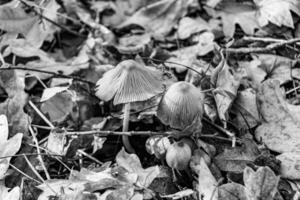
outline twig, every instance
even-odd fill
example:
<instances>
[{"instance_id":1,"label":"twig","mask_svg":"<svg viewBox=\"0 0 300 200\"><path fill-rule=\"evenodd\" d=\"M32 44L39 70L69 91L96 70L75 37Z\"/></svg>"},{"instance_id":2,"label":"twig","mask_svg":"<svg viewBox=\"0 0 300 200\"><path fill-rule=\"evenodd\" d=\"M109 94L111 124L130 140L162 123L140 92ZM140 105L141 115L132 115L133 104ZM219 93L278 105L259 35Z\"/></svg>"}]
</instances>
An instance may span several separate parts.
<instances>
[{"instance_id":1,"label":"twig","mask_svg":"<svg viewBox=\"0 0 300 200\"><path fill-rule=\"evenodd\" d=\"M62 155L59 155L51 154L49 150L45 148L41 147L39 148L43 150L48 153L44 154L54 158L55 159L63 165L68 171L72 171L62 160L58 158L59 157L57 156L62 157ZM28 145L35 147L34 145L30 144Z\"/></svg>"},{"instance_id":2,"label":"twig","mask_svg":"<svg viewBox=\"0 0 300 200\"><path fill-rule=\"evenodd\" d=\"M47 180L50 180L51 179L46 167L41 155L40 149L37 138L36 139L35 133L31 126L29 126L29 131L31 134L33 138L33 140L35 144L37 151L38 155L37 156L40 163L45 173Z\"/></svg>"},{"instance_id":3,"label":"twig","mask_svg":"<svg viewBox=\"0 0 300 200\"><path fill-rule=\"evenodd\" d=\"M58 156L63 157L60 155L55 154L43 153L38 154L36 153L22 153L24 154L19 154L4 156L0 157L0 159L3 159L13 157L20 157L25 155L28 156L35 156L39 155L50 156ZM30 145L35 147L34 145L28 144ZM40 148L42 148L41 146Z\"/></svg>"},{"instance_id":4,"label":"twig","mask_svg":"<svg viewBox=\"0 0 300 200\"><path fill-rule=\"evenodd\" d=\"M271 51L286 45L295 43L300 42L300 38L295 38L288 40L274 43L270 44L265 47L259 47L241 48L229 48L225 49L226 53L238 53L242 54L253 53L262 53Z\"/></svg>"},{"instance_id":5,"label":"twig","mask_svg":"<svg viewBox=\"0 0 300 200\"><path fill-rule=\"evenodd\" d=\"M66 136L79 135L94 135L92 134L103 136L101 137L105 137L109 135L125 135L129 136L144 135L164 135L168 136L174 134L173 132L161 132L143 131L129 131L125 132L117 131L110 131L96 130L92 130L90 131L86 131L68 132L67 131Z\"/></svg>"},{"instance_id":6,"label":"twig","mask_svg":"<svg viewBox=\"0 0 300 200\"><path fill-rule=\"evenodd\" d=\"M55 194L57 194L53 188L51 188L51 187L42 177L37 171L31 163L27 157L27 155L26 157L23 153L23 155L28 165L34 173L42 182L43 183Z\"/></svg>"},{"instance_id":7,"label":"twig","mask_svg":"<svg viewBox=\"0 0 300 200\"><path fill-rule=\"evenodd\" d=\"M243 40L253 42L258 41L270 43L275 42L285 42L286 40L274 38L269 38L265 37L267 38L261 37L256 37L246 36L241 39Z\"/></svg>"},{"instance_id":8,"label":"twig","mask_svg":"<svg viewBox=\"0 0 300 200\"><path fill-rule=\"evenodd\" d=\"M7 67L3 68L0 68L0 70L15 70L32 71L42 73L54 75L52 76L56 77L67 78L76 80L82 82L87 83L91 85L94 85L94 83L90 81L82 79L80 77L68 75L65 75L57 73L44 70L34 69L35 68L15 67Z\"/></svg>"},{"instance_id":9,"label":"twig","mask_svg":"<svg viewBox=\"0 0 300 200\"><path fill-rule=\"evenodd\" d=\"M143 135L152 136L156 135L169 136L176 134L177 133L170 131L166 132L162 132L144 131L132 131L128 132L110 131L96 130L92 130L90 131L84 131L72 132L68 132L67 131L66 136L81 135L100 135L101 137L105 137L111 135L123 135L132 136ZM232 139L218 136L214 134L211 135L203 134L198 137L203 138L209 138L226 141L231 142L232 142ZM240 139L237 139L237 143L241 143Z\"/></svg>"},{"instance_id":10,"label":"twig","mask_svg":"<svg viewBox=\"0 0 300 200\"><path fill-rule=\"evenodd\" d=\"M166 63L178 65L186 68L189 69L202 76L203 74L193 68L186 65L185 65L178 63L169 61L165 61L158 59L147 57L141 57L142 59L146 59L162 63Z\"/></svg>"},{"instance_id":11,"label":"twig","mask_svg":"<svg viewBox=\"0 0 300 200\"><path fill-rule=\"evenodd\" d=\"M29 100L29 104L37 113L44 121L44 122L48 124L49 127L51 127L51 129L54 129L55 127L44 115L33 103L33 102Z\"/></svg>"},{"instance_id":12,"label":"twig","mask_svg":"<svg viewBox=\"0 0 300 200\"><path fill-rule=\"evenodd\" d=\"M94 157L88 154L82 150L78 149L77 152L83 155L92 160L101 165L103 165L103 162L100 161Z\"/></svg>"},{"instance_id":13,"label":"twig","mask_svg":"<svg viewBox=\"0 0 300 200\"><path fill-rule=\"evenodd\" d=\"M45 183L45 181L42 177L37 171L31 163L27 157L28 156L23 155L23 156L25 159L28 165L37 177L44 183Z\"/></svg>"}]
</instances>

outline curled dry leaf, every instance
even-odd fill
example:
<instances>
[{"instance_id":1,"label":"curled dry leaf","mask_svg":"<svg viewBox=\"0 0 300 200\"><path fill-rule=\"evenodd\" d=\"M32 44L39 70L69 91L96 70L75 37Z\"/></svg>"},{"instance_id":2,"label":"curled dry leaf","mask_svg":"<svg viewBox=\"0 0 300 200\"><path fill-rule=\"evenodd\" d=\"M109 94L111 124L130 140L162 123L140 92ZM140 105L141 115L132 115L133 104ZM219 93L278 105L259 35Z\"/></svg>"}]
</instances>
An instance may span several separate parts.
<instances>
[{"instance_id":1,"label":"curled dry leaf","mask_svg":"<svg viewBox=\"0 0 300 200\"><path fill-rule=\"evenodd\" d=\"M229 111L233 102L236 97L242 76L241 72L236 72L231 69L227 63L224 57L223 57L221 61L217 67L215 69L212 75L211 79L216 88L213 91L214 97L216 102L218 114L219 114L219 118L226 124L226 122L228 118Z\"/></svg>"}]
</instances>

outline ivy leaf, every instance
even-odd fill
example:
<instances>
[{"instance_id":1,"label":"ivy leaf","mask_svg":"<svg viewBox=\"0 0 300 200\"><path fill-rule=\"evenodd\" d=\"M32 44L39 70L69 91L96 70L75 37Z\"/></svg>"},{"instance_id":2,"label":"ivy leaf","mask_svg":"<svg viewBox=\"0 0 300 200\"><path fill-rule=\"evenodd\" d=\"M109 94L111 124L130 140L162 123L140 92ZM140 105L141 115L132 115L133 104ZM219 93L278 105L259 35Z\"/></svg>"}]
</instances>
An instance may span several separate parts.
<instances>
[{"instance_id":1,"label":"ivy leaf","mask_svg":"<svg viewBox=\"0 0 300 200\"><path fill-rule=\"evenodd\" d=\"M256 12L255 8L253 4L241 3L239 3L231 1L225 1L220 4L221 10L215 10L211 8L207 7L205 7L205 9L212 17L216 18L221 17L223 26L223 31L225 36L228 37L233 37L235 30L235 25L239 25L244 32L249 35L253 35L254 34L256 29L260 29L259 25L256 19Z\"/></svg>"},{"instance_id":2,"label":"ivy leaf","mask_svg":"<svg viewBox=\"0 0 300 200\"><path fill-rule=\"evenodd\" d=\"M279 181L279 177L277 177L273 171L268 167L260 167L256 172L251 169L253 168L247 167L246 167L244 171L244 183L247 190L250 198L248 199L255 200L261 199L268 200L273 200L274 197L277 191L277 186Z\"/></svg>"},{"instance_id":3,"label":"ivy leaf","mask_svg":"<svg viewBox=\"0 0 300 200\"><path fill-rule=\"evenodd\" d=\"M292 28L294 28L294 24L293 19L291 12L292 11L299 16L300 16L300 2L297 0L254 0L254 1L257 5L259 9L258 12L258 21L260 25L261 26L265 26L270 22L280 27L284 25L285 26Z\"/></svg>"}]
</instances>

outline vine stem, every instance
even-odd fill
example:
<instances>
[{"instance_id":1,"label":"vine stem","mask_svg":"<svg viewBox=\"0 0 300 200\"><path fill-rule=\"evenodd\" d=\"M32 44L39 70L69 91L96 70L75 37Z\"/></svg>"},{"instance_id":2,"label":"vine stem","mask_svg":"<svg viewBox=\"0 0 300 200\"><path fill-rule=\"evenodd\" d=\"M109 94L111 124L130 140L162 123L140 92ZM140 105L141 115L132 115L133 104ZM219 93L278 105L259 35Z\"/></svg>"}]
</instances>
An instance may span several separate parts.
<instances>
[{"instance_id":1,"label":"vine stem","mask_svg":"<svg viewBox=\"0 0 300 200\"><path fill-rule=\"evenodd\" d=\"M124 114L123 121L123 126L122 131L124 132L128 132L129 123L130 117L130 112L131 104L129 103L125 103L123 109ZM124 145L126 150L130 153L135 153L135 151L131 144L130 145L129 136L125 135L122 135L122 139L123 145Z\"/></svg>"}]
</instances>

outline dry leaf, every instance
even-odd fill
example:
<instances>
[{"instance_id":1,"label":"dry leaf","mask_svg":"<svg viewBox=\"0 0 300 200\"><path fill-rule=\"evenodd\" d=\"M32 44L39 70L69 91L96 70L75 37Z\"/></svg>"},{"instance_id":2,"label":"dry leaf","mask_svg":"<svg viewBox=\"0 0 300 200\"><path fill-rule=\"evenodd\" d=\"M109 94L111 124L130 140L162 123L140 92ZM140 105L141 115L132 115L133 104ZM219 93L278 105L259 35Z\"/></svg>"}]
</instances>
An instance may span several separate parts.
<instances>
[{"instance_id":1,"label":"dry leaf","mask_svg":"<svg viewBox=\"0 0 300 200\"><path fill-rule=\"evenodd\" d=\"M73 97L74 95L68 90L65 91L60 93L55 94L53 97L42 103L41 107L41 111L44 113L49 115L51 123L52 122L57 122L59 123L66 119L66 118L73 110L74 105L75 107L75 102L73 101Z\"/></svg>"},{"instance_id":2,"label":"dry leaf","mask_svg":"<svg viewBox=\"0 0 300 200\"><path fill-rule=\"evenodd\" d=\"M152 182L159 174L160 170L158 166L154 166L144 169L143 168L141 164L139 159L136 154L129 154L125 152L124 147L118 154L116 157L116 161L119 166L123 167L129 172L134 173L138 175L138 179L136 183L139 186L144 187L148 187Z\"/></svg>"},{"instance_id":3,"label":"dry leaf","mask_svg":"<svg viewBox=\"0 0 300 200\"><path fill-rule=\"evenodd\" d=\"M258 21L260 25L261 26L265 26L270 22L280 27L284 25L285 26L292 28L294 28L294 24L293 19L291 12L292 11L299 16L300 16L300 2L297 0L279 0L281 1L275 0L254 0L258 7Z\"/></svg>"},{"instance_id":4,"label":"dry leaf","mask_svg":"<svg viewBox=\"0 0 300 200\"><path fill-rule=\"evenodd\" d=\"M223 171L233 172L237 172L241 173L249 163L253 163L255 159L260 153L257 146L254 141L253 141L249 139L244 141L244 143L241 147L237 147L226 149L222 153L217 155L214 159L216 165Z\"/></svg>"},{"instance_id":5,"label":"dry leaf","mask_svg":"<svg viewBox=\"0 0 300 200\"><path fill-rule=\"evenodd\" d=\"M178 33L178 38L182 40L189 38L192 35L196 33L200 33L201 32L210 30L208 23L204 20L202 18L198 17L194 19L194 18L187 17L183 17L179 22L177 33Z\"/></svg>"},{"instance_id":6,"label":"dry leaf","mask_svg":"<svg viewBox=\"0 0 300 200\"><path fill-rule=\"evenodd\" d=\"M221 185L218 189L219 200L249 200L246 195L245 187L242 185L232 182L233 183L229 183Z\"/></svg>"},{"instance_id":7,"label":"dry leaf","mask_svg":"<svg viewBox=\"0 0 300 200\"><path fill-rule=\"evenodd\" d=\"M273 200L275 195L277 191L277 186L279 181L279 177L277 177L273 171L268 167L259 167L255 173L252 168L248 167L244 169L244 181L245 187L249 196L249 200L257 200L261 199L268 200Z\"/></svg>"},{"instance_id":8,"label":"dry leaf","mask_svg":"<svg viewBox=\"0 0 300 200\"><path fill-rule=\"evenodd\" d=\"M249 88L245 90L238 93L237 97L233 104L233 108L232 111L236 116L236 125L241 129L247 129L255 127L259 122L260 121L260 117L256 101L256 95L255 91L251 88Z\"/></svg>"},{"instance_id":9,"label":"dry leaf","mask_svg":"<svg viewBox=\"0 0 300 200\"><path fill-rule=\"evenodd\" d=\"M240 82L242 77L240 73L237 73L232 70L229 66L223 56L221 61L214 71L211 78L212 83L216 85L214 86L216 87L213 91L214 96L219 116L219 117L224 123L225 125L228 118L229 111L233 102L236 97L238 88L239 88Z\"/></svg>"},{"instance_id":10,"label":"dry leaf","mask_svg":"<svg viewBox=\"0 0 300 200\"><path fill-rule=\"evenodd\" d=\"M208 7L205 7L205 9L212 17L216 18L221 17L223 26L223 31L225 36L228 37L233 37L235 30L235 25L239 25L245 33L249 35L253 35L255 32L255 30L260 28L256 19L256 10L254 9L254 5L249 3L239 3L232 1L224 1L221 5L221 10L218 11Z\"/></svg>"},{"instance_id":11,"label":"dry leaf","mask_svg":"<svg viewBox=\"0 0 300 200\"><path fill-rule=\"evenodd\" d=\"M155 2L144 7L140 9L124 22L117 27L119 28L123 28L129 25L138 25L144 28L146 32L149 32L160 36L164 36L170 32L170 31L177 22L177 20L184 16L186 14L188 6L190 1L184 0L162 0Z\"/></svg>"},{"instance_id":12,"label":"dry leaf","mask_svg":"<svg viewBox=\"0 0 300 200\"><path fill-rule=\"evenodd\" d=\"M28 127L30 122L30 118L24 111L24 107L27 102L27 95L24 90L25 86L24 76L19 74L19 72L14 70L8 70L4 71L0 71L0 87L4 89L7 94L7 98L4 102L0 103L0 114L5 114L8 120L10 132L10 136L12 136L19 132L26 135L28 132Z\"/></svg>"},{"instance_id":13,"label":"dry leaf","mask_svg":"<svg viewBox=\"0 0 300 200\"><path fill-rule=\"evenodd\" d=\"M200 160L199 168L198 181L198 187L199 199L204 200L218 200L218 192L217 188L218 186L217 182L215 178L212 174L205 161L202 157Z\"/></svg>"},{"instance_id":14,"label":"dry leaf","mask_svg":"<svg viewBox=\"0 0 300 200\"><path fill-rule=\"evenodd\" d=\"M286 152L279 155L275 158L281 161L280 168L280 173L281 177L293 180L299 180L300 178L300 152L296 152Z\"/></svg>"},{"instance_id":15,"label":"dry leaf","mask_svg":"<svg viewBox=\"0 0 300 200\"><path fill-rule=\"evenodd\" d=\"M293 105L287 103L284 97L284 95L279 86L280 86L279 81L271 79L264 82L259 89L257 96L259 110L261 115L263 119L263 124L258 127L255 132L255 137L260 141L264 142L268 148L272 150L280 153L285 152L295 151L299 150L300 144L300 135L298 134L300 130L300 107Z\"/></svg>"}]
</instances>

